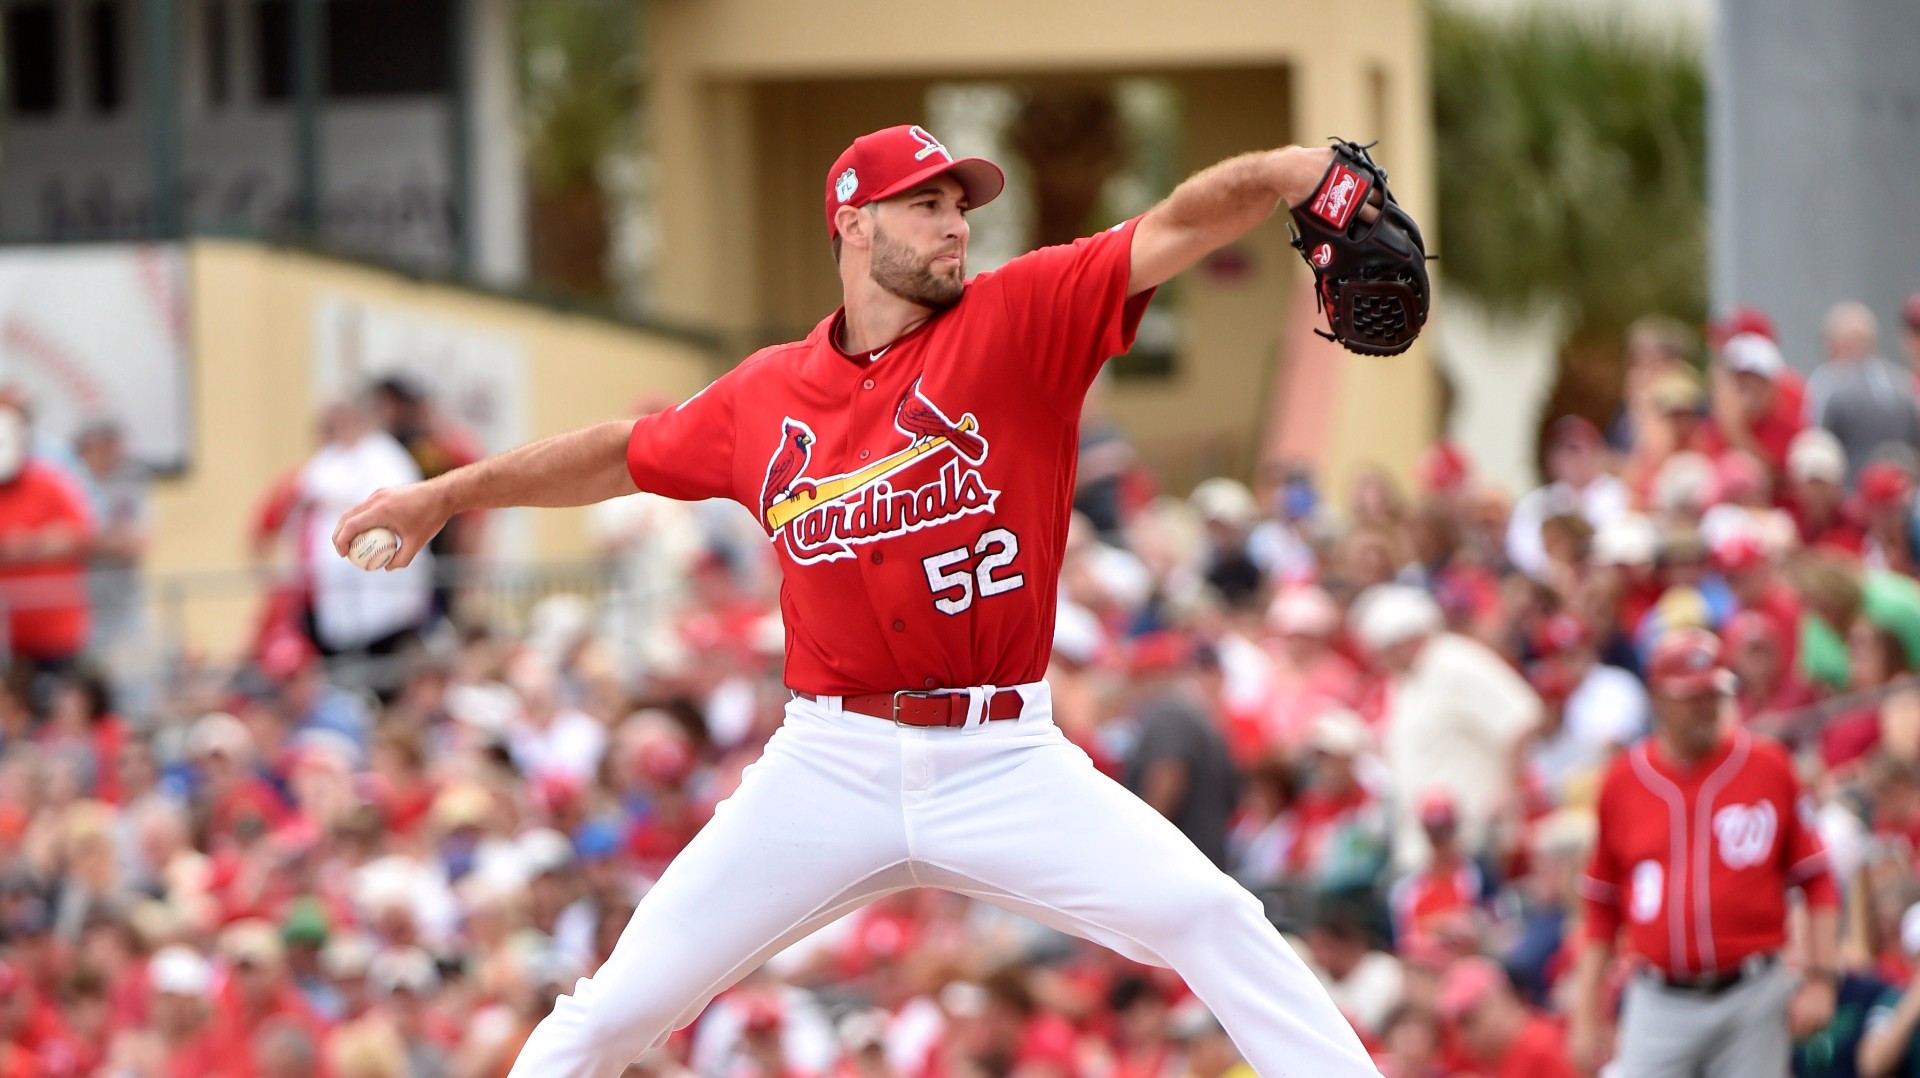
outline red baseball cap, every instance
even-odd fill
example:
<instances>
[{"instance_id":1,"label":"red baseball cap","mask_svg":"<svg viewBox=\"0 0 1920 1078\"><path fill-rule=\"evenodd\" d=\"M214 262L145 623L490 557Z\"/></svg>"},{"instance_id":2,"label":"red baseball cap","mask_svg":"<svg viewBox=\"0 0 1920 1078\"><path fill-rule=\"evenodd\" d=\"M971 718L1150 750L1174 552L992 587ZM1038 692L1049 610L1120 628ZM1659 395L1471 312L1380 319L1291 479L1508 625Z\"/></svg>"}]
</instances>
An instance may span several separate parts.
<instances>
[{"instance_id":1,"label":"red baseball cap","mask_svg":"<svg viewBox=\"0 0 1920 1078\"><path fill-rule=\"evenodd\" d=\"M1732 308L1723 320L1708 323L1707 335L1714 348L1723 347L1726 341L1735 336L1749 333L1758 335L1777 342L1777 334L1773 321L1765 312L1756 307L1743 305Z\"/></svg>"},{"instance_id":2,"label":"red baseball cap","mask_svg":"<svg viewBox=\"0 0 1920 1078\"><path fill-rule=\"evenodd\" d=\"M1858 478L1858 489L1863 499L1870 505L1884 505L1898 502L1912 492L1913 485L1912 478L1900 465L1892 461L1882 460L1867 464L1861 471Z\"/></svg>"},{"instance_id":3,"label":"red baseball cap","mask_svg":"<svg viewBox=\"0 0 1920 1078\"><path fill-rule=\"evenodd\" d=\"M1434 492L1447 493L1459 490L1471 475L1471 461L1460 446L1450 441L1442 440L1432 444L1425 450L1416 466L1416 480L1423 489Z\"/></svg>"},{"instance_id":4,"label":"red baseball cap","mask_svg":"<svg viewBox=\"0 0 1920 1078\"><path fill-rule=\"evenodd\" d=\"M1721 644L1715 635L1704 630L1684 629L1671 631L1662 637L1654 649L1648 665L1648 681L1655 694L1670 697L1695 697L1716 690L1720 670L1719 659Z\"/></svg>"},{"instance_id":5,"label":"red baseball cap","mask_svg":"<svg viewBox=\"0 0 1920 1078\"><path fill-rule=\"evenodd\" d=\"M1764 567L1768 561L1768 553L1765 545L1759 537L1751 534L1739 533L1726 537L1711 549L1711 559L1721 572L1738 572Z\"/></svg>"},{"instance_id":6,"label":"red baseball cap","mask_svg":"<svg viewBox=\"0 0 1920 1078\"><path fill-rule=\"evenodd\" d=\"M1727 655L1733 655L1757 644L1764 645L1777 652L1781 645L1781 637L1771 621L1764 614L1751 610L1744 610L1734 615L1725 626L1723 636Z\"/></svg>"},{"instance_id":7,"label":"red baseball cap","mask_svg":"<svg viewBox=\"0 0 1920 1078\"><path fill-rule=\"evenodd\" d=\"M1481 1004L1512 984L1504 970L1490 959L1472 955L1454 963L1445 976L1436 1005L1437 1015L1450 1024L1457 1024Z\"/></svg>"},{"instance_id":8,"label":"red baseball cap","mask_svg":"<svg viewBox=\"0 0 1920 1078\"><path fill-rule=\"evenodd\" d=\"M743 1009L742 1026L746 1033L765 1033L781 1029L784 1024L784 1008L778 997L757 995L746 1001Z\"/></svg>"},{"instance_id":9,"label":"red baseball cap","mask_svg":"<svg viewBox=\"0 0 1920 1078\"><path fill-rule=\"evenodd\" d=\"M1188 666L1193 661L1195 648L1190 638L1176 631L1164 630L1141 635L1133 639L1127 650L1127 665L1129 673L1136 677L1177 672Z\"/></svg>"},{"instance_id":10,"label":"red baseball cap","mask_svg":"<svg viewBox=\"0 0 1920 1078\"><path fill-rule=\"evenodd\" d=\"M1603 439L1597 426L1583 416L1565 415L1554 421L1549 430L1548 442L1551 447L1558 448L1565 446L1588 448L1595 448L1603 445Z\"/></svg>"},{"instance_id":11,"label":"red baseball cap","mask_svg":"<svg viewBox=\"0 0 1920 1078\"><path fill-rule=\"evenodd\" d=\"M1535 631L1533 643L1536 650L1545 656L1556 656L1591 643L1591 635L1585 623L1578 617L1569 613L1561 612L1552 615L1542 621Z\"/></svg>"},{"instance_id":12,"label":"red baseball cap","mask_svg":"<svg viewBox=\"0 0 1920 1078\"><path fill-rule=\"evenodd\" d=\"M1525 674L1529 683L1543 699L1556 702L1562 702L1569 698L1577 685L1563 664L1549 662L1535 662L1527 666Z\"/></svg>"},{"instance_id":13,"label":"red baseball cap","mask_svg":"<svg viewBox=\"0 0 1920 1078\"><path fill-rule=\"evenodd\" d=\"M857 208L898 195L933 177L950 173L962 186L971 209L981 207L999 195L1006 184L1001 168L983 158L954 158L939 140L917 124L885 128L856 139L836 160L827 175L825 187L825 211L830 238L838 233L834 220L837 209L843 205Z\"/></svg>"},{"instance_id":14,"label":"red baseball cap","mask_svg":"<svg viewBox=\"0 0 1920 1078\"><path fill-rule=\"evenodd\" d=\"M1428 829L1454 826L1457 822L1457 806L1452 793L1444 788L1434 788L1424 794L1418 804L1418 817L1422 827Z\"/></svg>"}]
</instances>

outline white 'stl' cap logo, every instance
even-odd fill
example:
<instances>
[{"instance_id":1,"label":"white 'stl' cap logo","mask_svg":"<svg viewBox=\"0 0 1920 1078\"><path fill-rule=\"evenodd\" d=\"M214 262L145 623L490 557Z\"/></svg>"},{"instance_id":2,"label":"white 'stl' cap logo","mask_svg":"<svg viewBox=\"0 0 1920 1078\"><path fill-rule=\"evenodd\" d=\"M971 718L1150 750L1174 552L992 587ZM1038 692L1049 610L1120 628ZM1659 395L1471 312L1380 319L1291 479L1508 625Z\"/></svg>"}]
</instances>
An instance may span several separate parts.
<instances>
[{"instance_id":1,"label":"white 'stl' cap logo","mask_svg":"<svg viewBox=\"0 0 1920 1078\"><path fill-rule=\"evenodd\" d=\"M932 135L916 124L909 129L909 135L921 144L922 148L915 153L915 160L923 160L936 153L951 163L953 159L951 153Z\"/></svg>"},{"instance_id":2,"label":"white 'stl' cap logo","mask_svg":"<svg viewBox=\"0 0 1920 1078\"><path fill-rule=\"evenodd\" d=\"M850 167L839 176L835 184L835 192L839 202L845 203L853 196L858 187L858 179L855 169Z\"/></svg>"}]
</instances>

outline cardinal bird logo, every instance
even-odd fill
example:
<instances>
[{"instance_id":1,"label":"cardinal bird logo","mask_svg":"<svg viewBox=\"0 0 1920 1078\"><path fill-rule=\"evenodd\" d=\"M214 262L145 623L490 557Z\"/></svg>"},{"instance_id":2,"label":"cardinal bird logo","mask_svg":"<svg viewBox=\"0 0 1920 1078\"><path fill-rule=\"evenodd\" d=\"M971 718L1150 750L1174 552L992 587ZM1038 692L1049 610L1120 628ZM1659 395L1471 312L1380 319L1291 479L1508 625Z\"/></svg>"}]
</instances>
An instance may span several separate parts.
<instances>
[{"instance_id":1,"label":"cardinal bird logo","mask_svg":"<svg viewBox=\"0 0 1920 1078\"><path fill-rule=\"evenodd\" d=\"M959 423L952 421L930 400L919 391L920 379L916 380L899 403L896 413L896 427L913 438L916 444L935 438L944 438L968 463L979 464L984 460L987 449L986 441L974 431L978 424L970 413L965 415Z\"/></svg>"},{"instance_id":2,"label":"cardinal bird logo","mask_svg":"<svg viewBox=\"0 0 1920 1078\"><path fill-rule=\"evenodd\" d=\"M763 515L779 502L793 496L813 497L816 489L813 483L801 477L811 458L811 447L816 439L810 428L802 422L787 417L783 424L781 442L770 461L764 482L761 500Z\"/></svg>"},{"instance_id":3,"label":"cardinal bird logo","mask_svg":"<svg viewBox=\"0 0 1920 1078\"><path fill-rule=\"evenodd\" d=\"M917 378L896 406L894 425L908 443L884 455L866 449L859 455L863 465L846 473L808 477L816 435L806 423L788 416L783 420L780 438L770 458L762 488L761 516L770 536L799 564L854 556L851 547L938 525L967 514L991 513L1000 492L988 487L979 469L990 449L974 413L962 413L956 421L924 394ZM923 460L939 465L936 472L921 470L911 486L901 478Z\"/></svg>"}]
</instances>

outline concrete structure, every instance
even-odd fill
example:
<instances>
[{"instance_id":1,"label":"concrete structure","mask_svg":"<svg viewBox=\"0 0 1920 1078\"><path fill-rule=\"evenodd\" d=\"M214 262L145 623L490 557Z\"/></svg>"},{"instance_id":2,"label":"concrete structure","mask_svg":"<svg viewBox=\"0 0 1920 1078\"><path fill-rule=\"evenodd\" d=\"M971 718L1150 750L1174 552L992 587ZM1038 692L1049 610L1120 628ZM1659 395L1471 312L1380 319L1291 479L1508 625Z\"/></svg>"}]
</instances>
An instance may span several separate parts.
<instances>
[{"instance_id":1,"label":"concrete structure","mask_svg":"<svg viewBox=\"0 0 1920 1078\"><path fill-rule=\"evenodd\" d=\"M1899 360L1895 315L1901 298L1920 289L1920 224L1904 198L1920 173L1920 52L1920 5L1892 0L1720 0L1712 52L1710 115L1711 298L1717 311L1737 303L1756 304L1775 317L1787 359L1805 370L1820 360L1820 319L1831 304L1844 298L1865 301L1882 317L1882 352Z\"/></svg>"},{"instance_id":2,"label":"concrete structure","mask_svg":"<svg viewBox=\"0 0 1920 1078\"><path fill-rule=\"evenodd\" d=\"M7 0L5 138L0 154L0 243L168 239L190 231L287 237L311 234L332 248L428 271L465 270L490 283L512 286L525 280L525 191L518 145L511 0L116 0L84 4L53 0Z\"/></svg>"},{"instance_id":3,"label":"concrete structure","mask_svg":"<svg viewBox=\"0 0 1920 1078\"><path fill-rule=\"evenodd\" d=\"M651 51L649 146L659 168L661 251L654 272L657 310L675 320L717 327L739 350L801 334L839 302L819 207L825 170L852 137L883 125L928 121L930 92L955 83L997 82L1019 89L1151 77L1172 86L1181 104L1180 175L1235 153L1334 134L1381 139L1379 155L1415 216L1430 220L1433 204L1424 27L1418 0L1349 5L1286 0L1227 0L1173 10L1154 0L981 0L953 16L930 20L883 0L839 0L829 8L780 0L654 0L643 8ZM1277 219L1233 251L1233 272L1195 272L1170 289L1182 329L1172 378L1116 381L1108 398L1111 410L1177 490L1209 471L1250 473L1256 460L1284 451L1317 458L1335 485L1368 460L1403 471L1433 435L1435 386L1423 347L1392 361L1352 357L1311 336L1307 276ZM957 154L992 148L935 127Z\"/></svg>"}]
</instances>

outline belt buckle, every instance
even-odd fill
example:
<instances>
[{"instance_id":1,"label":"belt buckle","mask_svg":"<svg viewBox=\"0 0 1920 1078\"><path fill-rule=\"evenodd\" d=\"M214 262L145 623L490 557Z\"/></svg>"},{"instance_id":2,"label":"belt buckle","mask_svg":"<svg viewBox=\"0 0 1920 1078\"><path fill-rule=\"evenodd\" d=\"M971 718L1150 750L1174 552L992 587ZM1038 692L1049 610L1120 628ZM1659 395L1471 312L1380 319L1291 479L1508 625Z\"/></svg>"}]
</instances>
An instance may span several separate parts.
<instances>
[{"instance_id":1,"label":"belt buckle","mask_svg":"<svg viewBox=\"0 0 1920 1078\"><path fill-rule=\"evenodd\" d=\"M897 727L914 728L920 728L912 724L908 724L901 721L900 716L900 701L902 696L909 696L921 698L930 698L941 694L912 690L897 690L892 695L892 721Z\"/></svg>"}]
</instances>

